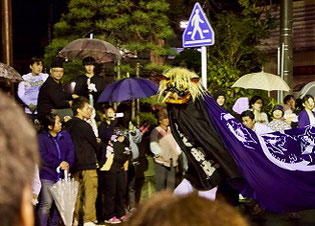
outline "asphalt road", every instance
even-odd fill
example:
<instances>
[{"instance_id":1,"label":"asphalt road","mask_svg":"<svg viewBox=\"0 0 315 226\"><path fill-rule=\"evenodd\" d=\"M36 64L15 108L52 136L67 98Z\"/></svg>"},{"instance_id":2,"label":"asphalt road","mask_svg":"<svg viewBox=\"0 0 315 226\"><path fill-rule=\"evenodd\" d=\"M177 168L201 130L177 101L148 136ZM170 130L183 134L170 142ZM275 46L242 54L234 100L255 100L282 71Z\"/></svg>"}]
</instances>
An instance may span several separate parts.
<instances>
[{"instance_id":1,"label":"asphalt road","mask_svg":"<svg viewBox=\"0 0 315 226\"><path fill-rule=\"evenodd\" d=\"M299 220L290 220L287 215L288 214L278 214L274 213L266 212L261 216L259 216L245 215L249 221L251 226L315 226L315 210L305 210L307 211L303 211L299 212L301 219Z\"/></svg>"}]
</instances>

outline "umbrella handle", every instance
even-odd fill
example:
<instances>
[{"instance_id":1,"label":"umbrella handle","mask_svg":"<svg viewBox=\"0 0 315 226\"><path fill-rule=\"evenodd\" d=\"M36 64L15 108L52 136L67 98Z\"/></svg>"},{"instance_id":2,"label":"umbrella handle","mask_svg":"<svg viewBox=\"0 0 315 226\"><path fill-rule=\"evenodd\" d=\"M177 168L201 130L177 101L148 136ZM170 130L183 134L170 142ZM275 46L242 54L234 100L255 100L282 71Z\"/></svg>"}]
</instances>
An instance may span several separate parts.
<instances>
[{"instance_id":1,"label":"umbrella handle","mask_svg":"<svg viewBox=\"0 0 315 226\"><path fill-rule=\"evenodd\" d=\"M64 170L64 180L67 181L68 181L68 171L66 170Z\"/></svg>"}]
</instances>

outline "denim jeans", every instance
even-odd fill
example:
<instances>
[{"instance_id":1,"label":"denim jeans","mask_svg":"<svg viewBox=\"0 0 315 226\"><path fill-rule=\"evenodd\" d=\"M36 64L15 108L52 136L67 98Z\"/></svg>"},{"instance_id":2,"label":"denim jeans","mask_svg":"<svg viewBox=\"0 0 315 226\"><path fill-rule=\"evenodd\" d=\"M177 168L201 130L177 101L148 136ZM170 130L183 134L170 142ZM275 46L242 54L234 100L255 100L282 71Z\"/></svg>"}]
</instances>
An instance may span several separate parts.
<instances>
[{"instance_id":1,"label":"denim jeans","mask_svg":"<svg viewBox=\"0 0 315 226\"><path fill-rule=\"evenodd\" d=\"M41 189L41 200L38 212L39 214L39 218L40 226L48 226L46 225L54 226L58 226L60 216L58 211L54 203L54 200L50 190L50 188L56 183L53 181L41 179L42 188ZM51 212L51 220L49 225L48 223L48 219Z\"/></svg>"}]
</instances>

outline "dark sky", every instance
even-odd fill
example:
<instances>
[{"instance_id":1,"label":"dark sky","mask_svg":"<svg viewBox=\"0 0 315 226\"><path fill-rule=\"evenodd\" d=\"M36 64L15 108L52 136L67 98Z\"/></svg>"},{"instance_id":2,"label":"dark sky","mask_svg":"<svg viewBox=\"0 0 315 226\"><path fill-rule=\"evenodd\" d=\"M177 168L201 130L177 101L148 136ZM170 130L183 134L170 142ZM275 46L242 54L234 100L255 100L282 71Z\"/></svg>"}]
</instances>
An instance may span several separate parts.
<instances>
[{"instance_id":1,"label":"dark sky","mask_svg":"<svg viewBox=\"0 0 315 226\"><path fill-rule=\"evenodd\" d=\"M12 16L13 44L13 48L14 62L16 69L23 73L25 69L25 62L27 65L27 60L34 56L43 56L44 52L44 47L48 44L49 30L49 24L52 20L53 23L57 22L60 18L62 12L66 11L66 6L68 1L64 0L12 0Z\"/></svg>"},{"instance_id":2,"label":"dark sky","mask_svg":"<svg viewBox=\"0 0 315 226\"><path fill-rule=\"evenodd\" d=\"M67 12L67 4L70 0L12 0L13 44L14 66L20 73L26 73L28 70L28 60L34 56L43 56L45 46L47 46L49 42L50 23L55 24L60 18L62 13ZM222 9L233 8L237 8L237 0L210 0L210 7L215 11L221 11Z\"/></svg>"}]
</instances>

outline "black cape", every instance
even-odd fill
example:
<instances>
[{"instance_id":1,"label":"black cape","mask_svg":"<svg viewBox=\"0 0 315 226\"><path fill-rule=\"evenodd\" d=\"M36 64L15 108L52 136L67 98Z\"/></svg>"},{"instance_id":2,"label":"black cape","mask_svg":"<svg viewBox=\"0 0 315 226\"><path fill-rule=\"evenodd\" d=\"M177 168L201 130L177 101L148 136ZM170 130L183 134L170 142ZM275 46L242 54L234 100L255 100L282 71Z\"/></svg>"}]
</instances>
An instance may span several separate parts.
<instances>
[{"instance_id":1,"label":"black cape","mask_svg":"<svg viewBox=\"0 0 315 226\"><path fill-rule=\"evenodd\" d=\"M174 104L168 104L168 111L171 129L174 137L180 147L187 157L189 166L185 176L197 190L208 190L216 186L225 180L241 179L242 177L238 167L230 155L210 120L202 100L191 101L183 105Z\"/></svg>"}]
</instances>

